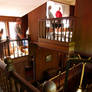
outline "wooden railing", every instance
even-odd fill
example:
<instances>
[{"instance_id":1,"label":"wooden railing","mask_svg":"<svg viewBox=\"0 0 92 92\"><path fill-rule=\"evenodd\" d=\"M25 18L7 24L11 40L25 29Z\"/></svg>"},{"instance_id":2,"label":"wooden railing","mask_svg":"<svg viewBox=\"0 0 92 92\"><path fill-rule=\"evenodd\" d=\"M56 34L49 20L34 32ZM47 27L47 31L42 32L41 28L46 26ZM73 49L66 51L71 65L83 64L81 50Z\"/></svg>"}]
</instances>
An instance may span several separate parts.
<instances>
[{"instance_id":1,"label":"wooden railing","mask_svg":"<svg viewBox=\"0 0 92 92\"><path fill-rule=\"evenodd\" d=\"M12 63L10 59L9 58L7 63L5 60L6 64L2 61L0 61L0 87L3 91L4 92L41 92L39 90L32 85L30 84L20 76L14 71L13 70L13 66L11 66L12 64L10 63Z\"/></svg>"},{"instance_id":2,"label":"wooden railing","mask_svg":"<svg viewBox=\"0 0 92 92\"><path fill-rule=\"evenodd\" d=\"M49 79L49 81L54 81L57 87L57 88L58 91L63 92L64 89L64 82L65 82L66 71L63 72L59 72L59 74L53 77L51 79ZM74 79L75 76L75 79L78 79L78 77L81 71L81 63L78 64L77 65L75 65L69 69L69 76L68 76L68 79L70 81L71 79ZM70 82L71 83L72 87L75 87L72 85L72 82L75 84L74 82L75 82L76 80L74 80ZM80 82L77 80L77 82ZM77 75L77 78L76 78ZM77 71L75 72L75 71ZM77 83L76 84L77 84ZM78 86L78 85L77 85ZM74 89L74 88L73 88Z\"/></svg>"},{"instance_id":3,"label":"wooden railing","mask_svg":"<svg viewBox=\"0 0 92 92\"><path fill-rule=\"evenodd\" d=\"M52 40L57 40L63 42L71 42L74 30L75 30L75 17L63 17L61 18L46 19L43 19L39 21L39 38L47 39Z\"/></svg>"},{"instance_id":4,"label":"wooden railing","mask_svg":"<svg viewBox=\"0 0 92 92\"><path fill-rule=\"evenodd\" d=\"M12 58L16 58L24 56L29 55L30 51L29 52L30 49L30 45L29 47L30 43L30 38L28 35L28 38L26 38L19 40L10 40L7 36L7 40L5 41L1 41L0 44L0 58L3 59L7 57L8 56L10 56Z\"/></svg>"}]
</instances>

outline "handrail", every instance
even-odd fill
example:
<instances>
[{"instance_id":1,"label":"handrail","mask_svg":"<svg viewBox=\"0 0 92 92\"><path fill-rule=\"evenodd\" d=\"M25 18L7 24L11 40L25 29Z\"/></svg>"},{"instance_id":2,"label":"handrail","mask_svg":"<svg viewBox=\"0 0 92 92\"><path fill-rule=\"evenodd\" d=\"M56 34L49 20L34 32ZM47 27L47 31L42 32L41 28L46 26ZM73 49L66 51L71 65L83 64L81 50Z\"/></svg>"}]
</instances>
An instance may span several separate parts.
<instances>
[{"instance_id":1,"label":"handrail","mask_svg":"<svg viewBox=\"0 0 92 92\"><path fill-rule=\"evenodd\" d=\"M9 41L19 41L24 40L28 40L28 38L24 38L22 39L11 39L13 40L10 39Z\"/></svg>"},{"instance_id":2,"label":"handrail","mask_svg":"<svg viewBox=\"0 0 92 92\"><path fill-rule=\"evenodd\" d=\"M64 82L66 74L66 71L63 72L59 71L58 75L55 76L49 79L48 81L54 81L56 83L57 89L58 91L63 92L64 90ZM73 65L70 69L69 67L69 75L68 80L70 80L74 77L81 72L81 65L83 64L79 63L77 65ZM42 87L44 84L43 82L40 86ZM76 71L76 72L75 73L75 71Z\"/></svg>"},{"instance_id":3,"label":"handrail","mask_svg":"<svg viewBox=\"0 0 92 92\"><path fill-rule=\"evenodd\" d=\"M11 72L12 77L16 80L14 81L18 80L17 81L23 85L21 86L23 86L28 90L30 90L30 92L32 91L33 92L40 92L40 91L28 82L23 78L20 76L19 75L19 74L15 72Z\"/></svg>"},{"instance_id":4,"label":"handrail","mask_svg":"<svg viewBox=\"0 0 92 92\"><path fill-rule=\"evenodd\" d=\"M66 17L58 18L49 18L41 19L38 21L50 20L57 20L60 19L58 20L65 19L76 19L76 17L74 16L72 17L71 15L70 17Z\"/></svg>"},{"instance_id":5,"label":"handrail","mask_svg":"<svg viewBox=\"0 0 92 92\"><path fill-rule=\"evenodd\" d=\"M62 72L61 72L57 75L50 79L48 80L51 81L52 81L57 78L63 75L65 75L66 71ZM82 64L80 63L76 65L75 65L68 70L70 71L80 66Z\"/></svg>"}]
</instances>

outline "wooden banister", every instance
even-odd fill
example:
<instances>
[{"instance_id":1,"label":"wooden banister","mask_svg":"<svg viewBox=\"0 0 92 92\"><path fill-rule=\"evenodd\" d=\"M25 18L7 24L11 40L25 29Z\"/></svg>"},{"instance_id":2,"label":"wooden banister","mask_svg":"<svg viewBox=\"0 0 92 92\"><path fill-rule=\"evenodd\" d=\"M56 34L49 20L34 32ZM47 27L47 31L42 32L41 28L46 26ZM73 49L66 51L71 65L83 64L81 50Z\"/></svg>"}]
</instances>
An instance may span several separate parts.
<instances>
[{"instance_id":1,"label":"wooden banister","mask_svg":"<svg viewBox=\"0 0 92 92\"><path fill-rule=\"evenodd\" d=\"M4 62L1 61L0 62L0 85L1 89L5 92L26 92L24 91L29 92L41 92L31 84L29 83L17 73L14 71L13 72L12 61L9 61L12 59L8 59L8 61L6 61L5 60L6 64ZM8 64L7 65L7 66L5 65Z\"/></svg>"},{"instance_id":2,"label":"wooden banister","mask_svg":"<svg viewBox=\"0 0 92 92\"><path fill-rule=\"evenodd\" d=\"M19 75L19 74L15 72L11 72L12 79L13 78L15 79L13 80L21 84L23 86L21 87L27 90L30 90L30 92L40 92L40 91L28 82L26 80L20 76Z\"/></svg>"},{"instance_id":3,"label":"wooden banister","mask_svg":"<svg viewBox=\"0 0 92 92\"><path fill-rule=\"evenodd\" d=\"M62 72L59 73L59 74L55 76L48 80L50 81L54 81L55 82L58 89L56 90L61 90L59 91L61 92L62 89L63 91L64 89L64 84L66 73L66 71ZM81 63L80 63L76 65L75 65L69 69L69 75L68 80L70 80L77 75L80 74L81 70ZM76 71L76 72L75 73L75 71Z\"/></svg>"}]
</instances>

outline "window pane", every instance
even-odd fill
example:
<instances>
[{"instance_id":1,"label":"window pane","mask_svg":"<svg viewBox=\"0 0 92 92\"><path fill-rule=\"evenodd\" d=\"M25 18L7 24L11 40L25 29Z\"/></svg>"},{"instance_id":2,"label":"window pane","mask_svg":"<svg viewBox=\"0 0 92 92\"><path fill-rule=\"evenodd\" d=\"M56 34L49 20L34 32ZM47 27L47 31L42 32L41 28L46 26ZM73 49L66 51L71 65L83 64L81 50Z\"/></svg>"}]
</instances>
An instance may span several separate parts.
<instances>
[{"instance_id":1,"label":"window pane","mask_svg":"<svg viewBox=\"0 0 92 92\"><path fill-rule=\"evenodd\" d=\"M11 39L16 39L15 27L16 23L17 22L9 22L9 24L10 36Z\"/></svg>"},{"instance_id":2,"label":"window pane","mask_svg":"<svg viewBox=\"0 0 92 92\"><path fill-rule=\"evenodd\" d=\"M3 40L7 39L6 38L6 34L5 23L4 22L0 22L0 30L3 29L2 41Z\"/></svg>"}]
</instances>

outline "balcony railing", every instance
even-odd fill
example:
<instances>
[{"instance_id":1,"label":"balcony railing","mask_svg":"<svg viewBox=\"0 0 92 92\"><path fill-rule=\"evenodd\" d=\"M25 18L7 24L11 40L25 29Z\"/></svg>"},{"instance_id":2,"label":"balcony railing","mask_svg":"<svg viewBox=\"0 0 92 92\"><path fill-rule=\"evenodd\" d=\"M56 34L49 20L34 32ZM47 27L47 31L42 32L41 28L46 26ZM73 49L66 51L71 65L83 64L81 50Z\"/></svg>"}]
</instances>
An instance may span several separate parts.
<instances>
[{"instance_id":1,"label":"balcony railing","mask_svg":"<svg viewBox=\"0 0 92 92\"><path fill-rule=\"evenodd\" d=\"M12 58L16 58L24 56L29 55L29 54L30 50L29 52L30 48L29 49L30 45L29 47L30 43L30 37L19 40L10 40L7 36L7 40L3 41L0 42L0 58L3 59L9 56Z\"/></svg>"},{"instance_id":2,"label":"balcony railing","mask_svg":"<svg viewBox=\"0 0 92 92\"><path fill-rule=\"evenodd\" d=\"M39 21L39 38L47 39L51 40L55 40L63 42L71 42L74 30L75 30L75 17L63 17L61 18L46 19L43 19Z\"/></svg>"}]
</instances>

